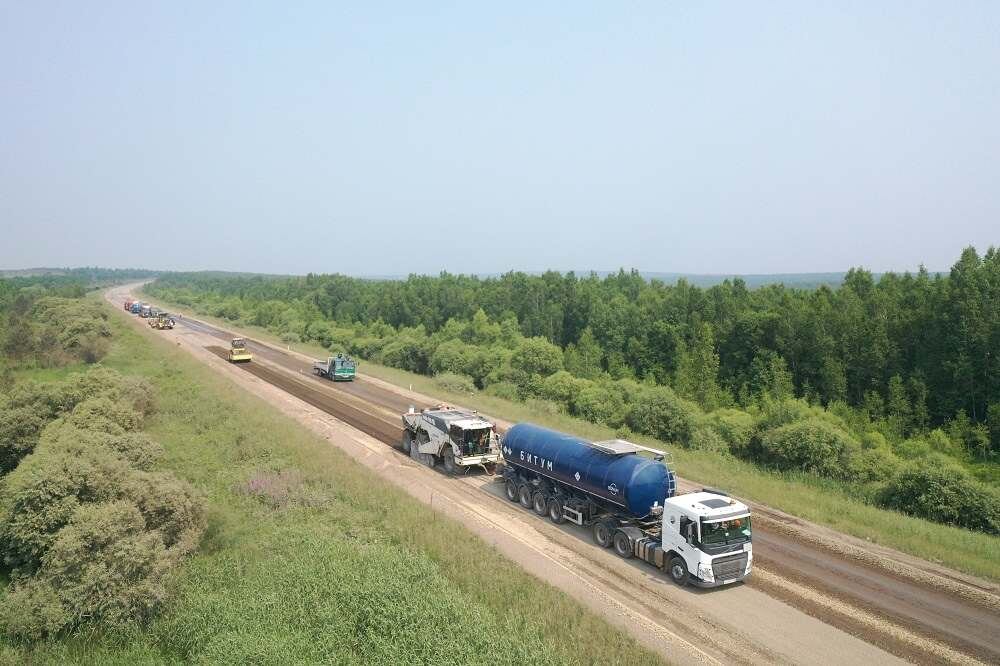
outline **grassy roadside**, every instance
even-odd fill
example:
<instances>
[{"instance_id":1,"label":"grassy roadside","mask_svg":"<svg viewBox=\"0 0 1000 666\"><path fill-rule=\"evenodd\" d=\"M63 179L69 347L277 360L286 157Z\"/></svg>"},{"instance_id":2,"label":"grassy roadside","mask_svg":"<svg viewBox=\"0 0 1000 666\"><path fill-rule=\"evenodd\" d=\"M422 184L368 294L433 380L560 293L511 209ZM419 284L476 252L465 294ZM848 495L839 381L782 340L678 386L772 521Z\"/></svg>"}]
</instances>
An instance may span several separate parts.
<instances>
[{"instance_id":1,"label":"grassy roadside","mask_svg":"<svg viewBox=\"0 0 1000 666\"><path fill-rule=\"evenodd\" d=\"M640 435L633 437L637 442L672 451L679 474L685 478L728 489L736 494L825 526L987 579L1000 581L1000 538L959 528L938 524L875 507L856 500L831 481L805 475L768 473L741 461L707 452L686 450ZM527 405L484 395L453 394L440 388L432 378L364 361L361 366L362 373L444 400L454 401L510 421L530 421L592 439L606 439L614 435L612 430L564 414L540 412ZM222 326L235 326L261 340L288 347L273 334L261 328L227 321L199 314L198 318ZM289 346L294 350L320 358L329 352L317 345L299 343ZM172 309L183 311L191 309L153 299Z\"/></svg>"},{"instance_id":2,"label":"grassy roadside","mask_svg":"<svg viewBox=\"0 0 1000 666\"><path fill-rule=\"evenodd\" d=\"M164 613L145 630L115 636L80 636L27 648L0 643L0 662L118 664L178 662L231 663L395 663L402 659L416 663L579 663L581 656L596 662L658 663L654 656L559 591L528 575L454 522L431 512L263 401L243 391L150 331L136 331L118 314L111 316L115 339L104 365L126 374L145 376L157 389L158 409L145 431L167 450L164 466L202 490L210 502L209 529L201 548L172 581L173 596Z\"/></svg>"}]
</instances>

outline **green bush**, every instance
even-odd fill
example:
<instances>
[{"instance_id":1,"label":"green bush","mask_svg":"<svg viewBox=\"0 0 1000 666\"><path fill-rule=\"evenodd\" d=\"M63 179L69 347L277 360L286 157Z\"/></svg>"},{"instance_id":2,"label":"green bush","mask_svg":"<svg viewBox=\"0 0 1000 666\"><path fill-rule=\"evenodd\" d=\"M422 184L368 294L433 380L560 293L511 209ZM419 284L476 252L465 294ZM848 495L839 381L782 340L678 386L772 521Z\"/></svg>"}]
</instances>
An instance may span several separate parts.
<instances>
[{"instance_id":1,"label":"green bush","mask_svg":"<svg viewBox=\"0 0 1000 666\"><path fill-rule=\"evenodd\" d=\"M726 444L730 452L736 455L743 455L748 450L756 423L752 415L740 410L728 408L720 408L706 415L704 423L717 432Z\"/></svg>"},{"instance_id":2,"label":"green bush","mask_svg":"<svg viewBox=\"0 0 1000 666\"><path fill-rule=\"evenodd\" d=\"M34 407L15 407L13 408L0 408L0 474L5 474L15 468L20 461L34 449L38 442L40 434L47 422Z\"/></svg>"},{"instance_id":3,"label":"green bush","mask_svg":"<svg viewBox=\"0 0 1000 666\"><path fill-rule=\"evenodd\" d=\"M510 365L514 371L528 375L538 375L545 377L563 369L563 358L561 349L542 337L534 337L523 340L514 352L510 359Z\"/></svg>"},{"instance_id":4,"label":"green bush","mask_svg":"<svg viewBox=\"0 0 1000 666\"><path fill-rule=\"evenodd\" d=\"M150 415L156 411L156 403L155 392L151 384L143 378L137 377L123 377L119 390L121 398L127 402L137 412L144 417Z\"/></svg>"},{"instance_id":5,"label":"green bush","mask_svg":"<svg viewBox=\"0 0 1000 666\"><path fill-rule=\"evenodd\" d=\"M119 500L123 493L122 482L133 474L131 466L102 447L81 447L76 449L39 447L36 452L24 459L15 470L6 476L0 490L0 552L6 565L12 569L16 577L31 574L38 568L60 529L68 523L79 506L86 503Z\"/></svg>"},{"instance_id":6,"label":"green bush","mask_svg":"<svg viewBox=\"0 0 1000 666\"><path fill-rule=\"evenodd\" d=\"M116 401L104 396L86 399L77 405L67 418L67 423L82 429L94 429L117 434L139 430L143 417L129 405L122 401Z\"/></svg>"},{"instance_id":7,"label":"green bush","mask_svg":"<svg viewBox=\"0 0 1000 666\"><path fill-rule=\"evenodd\" d=\"M103 397L113 401L124 401L143 417L155 412L155 399L152 387L145 379L136 377L126 377L113 370L97 366L82 373L76 373L70 376L68 380L54 389L56 410L68 411L87 399Z\"/></svg>"},{"instance_id":8,"label":"green bush","mask_svg":"<svg viewBox=\"0 0 1000 666\"><path fill-rule=\"evenodd\" d=\"M563 369L543 379L541 386L541 396L546 399L567 406L574 404L576 397L584 390L594 384L590 381L578 378Z\"/></svg>"},{"instance_id":9,"label":"green bush","mask_svg":"<svg viewBox=\"0 0 1000 666\"><path fill-rule=\"evenodd\" d=\"M862 448L866 450L877 449L888 449L889 445L886 438L881 432L875 431L867 431L861 436L860 441Z\"/></svg>"},{"instance_id":10,"label":"green bush","mask_svg":"<svg viewBox=\"0 0 1000 666\"><path fill-rule=\"evenodd\" d=\"M881 482L894 476L900 468L900 460L886 447L864 449L851 461L850 470L850 478L863 483Z\"/></svg>"},{"instance_id":11,"label":"green bush","mask_svg":"<svg viewBox=\"0 0 1000 666\"><path fill-rule=\"evenodd\" d=\"M425 342L411 338L404 338L391 341L384 346L378 356L378 362L388 366L422 374L428 373L429 361Z\"/></svg>"},{"instance_id":12,"label":"green bush","mask_svg":"<svg viewBox=\"0 0 1000 666\"><path fill-rule=\"evenodd\" d=\"M548 400L537 398L530 398L525 401L525 405L533 412L550 416L565 413L565 407L559 403Z\"/></svg>"},{"instance_id":13,"label":"green bush","mask_svg":"<svg viewBox=\"0 0 1000 666\"><path fill-rule=\"evenodd\" d=\"M137 472L128 479L124 495L137 506L144 520L144 529L156 532L172 557L177 557L190 553L195 549L206 526L205 504L200 494L189 484L166 472Z\"/></svg>"},{"instance_id":14,"label":"green bush","mask_svg":"<svg viewBox=\"0 0 1000 666\"><path fill-rule=\"evenodd\" d=\"M465 393L470 394L475 393L475 385L473 381L470 377L450 372L445 372L434 376L435 383L441 388L447 391L455 393Z\"/></svg>"},{"instance_id":15,"label":"green bush","mask_svg":"<svg viewBox=\"0 0 1000 666\"><path fill-rule=\"evenodd\" d=\"M163 447L141 432L112 432L96 428L81 428L64 421L56 421L44 429L38 446L44 446L44 451L59 452L72 456L80 454L85 450L100 447L115 457L141 470L149 470L163 459Z\"/></svg>"},{"instance_id":16,"label":"green bush","mask_svg":"<svg viewBox=\"0 0 1000 666\"><path fill-rule=\"evenodd\" d=\"M675 442L689 447L696 421L700 411L696 405L679 397L667 386L648 387L634 399L626 416L626 422L634 431L650 435L666 442Z\"/></svg>"},{"instance_id":17,"label":"green bush","mask_svg":"<svg viewBox=\"0 0 1000 666\"><path fill-rule=\"evenodd\" d=\"M146 620L166 597L164 578L169 570L170 561L159 533L146 530L144 517L135 505L120 501L79 506L45 553L37 573L29 579L16 581L0 605L0 619L10 635L23 639L36 639L78 626L85 621L97 622L106 627L119 627Z\"/></svg>"},{"instance_id":18,"label":"green bush","mask_svg":"<svg viewBox=\"0 0 1000 666\"><path fill-rule=\"evenodd\" d=\"M509 382L496 382L498 383L489 384L484 391L485 394L511 401L517 401L520 399L518 387L514 384Z\"/></svg>"},{"instance_id":19,"label":"green bush","mask_svg":"<svg viewBox=\"0 0 1000 666\"><path fill-rule=\"evenodd\" d=\"M729 444L723 436L714 428L707 424L703 423L695 426L692 431L689 446L694 449L718 452L729 452L730 449Z\"/></svg>"},{"instance_id":20,"label":"green bush","mask_svg":"<svg viewBox=\"0 0 1000 666\"><path fill-rule=\"evenodd\" d=\"M367 359L372 359L377 357L383 347L388 341L384 339L375 337L356 337L351 340L349 352L354 355Z\"/></svg>"},{"instance_id":21,"label":"green bush","mask_svg":"<svg viewBox=\"0 0 1000 666\"><path fill-rule=\"evenodd\" d=\"M965 471L935 455L931 460L912 463L895 475L880 494L879 501L882 506L938 522L947 523L992 534L1000 534L1000 493L971 479Z\"/></svg>"},{"instance_id":22,"label":"green bush","mask_svg":"<svg viewBox=\"0 0 1000 666\"><path fill-rule=\"evenodd\" d=\"M511 350L498 346L479 348L476 354L472 357L469 372L478 385L484 387L490 383L492 378L503 372L505 368L509 368L509 361L512 354Z\"/></svg>"},{"instance_id":23,"label":"green bush","mask_svg":"<svg viewBox=\"0 0 1000 666\"><path fill-rule=\"evenodd\" d=\"M751 447L751 453L759 462L781 470L802 471L834 478L849 478L853 469L853 462L862 447L849 434L826 421L814 416L762 432Z\"/></svg>"},{"instance_id":24,"label":"green bush","mask_svg":"<svg viewBox=\"0 0 1000 666\"><path fill-rule=\"evenodd\" d=\"M107 313L99 303L77 298L45 297L37 300L33 306L31 316L37 341L32 344L48 360L58 360L60 355L67 355L92 364L106 355L111 332L107 322Z\"/></svg>"},{"instance_id":25,"label":"green bush","mask_svg":"<svg viewBox=\"0 0 1000 666\"><path fill-rule=\"evenodd\" d=\"M17 576L28 575L35 571L57 535L80 506L99 502L129 501L142 511L147 529L159 531L164 544L187 552L205 528L203 502L189 485L167 474L140 471L132 463L148 464L160 454L158 448L134 433L113 434L80 430L64 424L54 424L43 433L39 447L6 477L0 491L0 555ZM134 447L123 454L130 443Z\"/></svg>"},{"instance_id":26,"label":"green bush","mask_svg":"<svg viewBox=\"0 0 1000 666\"><path fill-rule=\"evenodd\" d=\"M438 345L430 359L430 368L435 374L448 373L470 375L477 353L477 348L455 339L446 341Z\"/></svg>"},{"instance_id":27,"label":"green bush","mask_svg":"<svg viewBox=\"0 0 1000 666\"><path fill-rule=\"evenodd\" d=\"M893 448L900 457L913 460L922 458L928 455L931 451L931 447L928 441L922 438L910 438L897 443Z\"/></svg>"},{"instance_id":28,"label":"green bush","mask_svg":"<svg viewBox=\"0 0 1000 666\"><path fill-rule=\"evenodd\" d=\"M578 415L591 422L616 428L624 423L625 417L626 405L619 394L608 390L605 385L591 384L580 391L573 402L573 408Z\"/></svg>"}]
</instances>

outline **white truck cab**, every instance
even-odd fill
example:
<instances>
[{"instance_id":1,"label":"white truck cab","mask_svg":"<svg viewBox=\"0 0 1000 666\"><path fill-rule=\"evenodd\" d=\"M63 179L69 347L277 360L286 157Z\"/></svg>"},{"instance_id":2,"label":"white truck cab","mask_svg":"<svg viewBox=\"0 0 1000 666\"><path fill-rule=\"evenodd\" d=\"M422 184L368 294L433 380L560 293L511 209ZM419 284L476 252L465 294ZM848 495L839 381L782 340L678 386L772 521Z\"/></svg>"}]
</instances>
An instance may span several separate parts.
<instances>
[{"instance_id":1,"label":"white truck cab","mask_svg":"<svg viewBox=\"0 0 1000 666\"><path fill-rule=\"evenodd\" d=\"M750 574L752 566L750 507L718 491L706 489L701 491L677 495L666 500L664 505L661 543L668 559L664 567L674 580L680 583L689 582L700 587L714 587L741 580Z\"/></svg>"}]
</instances>

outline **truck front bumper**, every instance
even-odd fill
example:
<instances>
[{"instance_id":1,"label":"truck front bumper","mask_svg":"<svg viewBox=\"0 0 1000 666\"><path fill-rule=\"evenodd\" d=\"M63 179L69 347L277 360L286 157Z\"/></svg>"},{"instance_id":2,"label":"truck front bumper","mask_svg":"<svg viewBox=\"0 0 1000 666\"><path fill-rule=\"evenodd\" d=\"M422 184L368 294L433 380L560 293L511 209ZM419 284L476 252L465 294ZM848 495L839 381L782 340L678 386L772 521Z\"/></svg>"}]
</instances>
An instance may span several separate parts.
<instances>
[{"instance_id":1,"label":"truck front bumper","mask_svg":"<svg viewBox=\"0 0 1000 666\"><path fill-rule=\"evenodd\" d=\"M689 583L700 588L710 588L721 587L746 580L745 579L751 574L747 573L738 577L721 580L707 581L701 579L689 573Z\"/></svg>"},{"instance_id":2,"label":"truck front bumper","mask_svg":"<svg viewBox=\"0 0 1000 666\"><path fill-rule=\"evenodd\" d=\"M499 453L494 454L488 454L477 456L467 456L460 459L456 458L456 464L462 466L479 465L497 463L501 457Z\"/></svg>"}]
</instances>

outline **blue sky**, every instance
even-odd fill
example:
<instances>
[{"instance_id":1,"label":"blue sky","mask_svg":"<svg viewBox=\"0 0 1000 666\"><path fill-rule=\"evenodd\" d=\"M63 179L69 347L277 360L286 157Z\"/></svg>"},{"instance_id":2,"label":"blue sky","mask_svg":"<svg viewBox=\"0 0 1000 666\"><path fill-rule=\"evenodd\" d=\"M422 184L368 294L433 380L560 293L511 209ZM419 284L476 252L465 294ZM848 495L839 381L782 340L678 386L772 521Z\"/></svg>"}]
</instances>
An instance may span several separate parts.
<instances>
[{"instance_id":1,"label":"blue sky","mask_svg":"<svg viewBox=\"0 0 1000 666\"><path fill-rule=\"evenodd\" d=\"M372 274L633 268L701 273L830 272L861 264L874 270L946 269L970 243L981 249L1000 242L1000 2L526 3L367 3L337 7L332 3L0 2L0 267L94 265L300 273L312 271Z\"/></svg>"}]
</instances>

